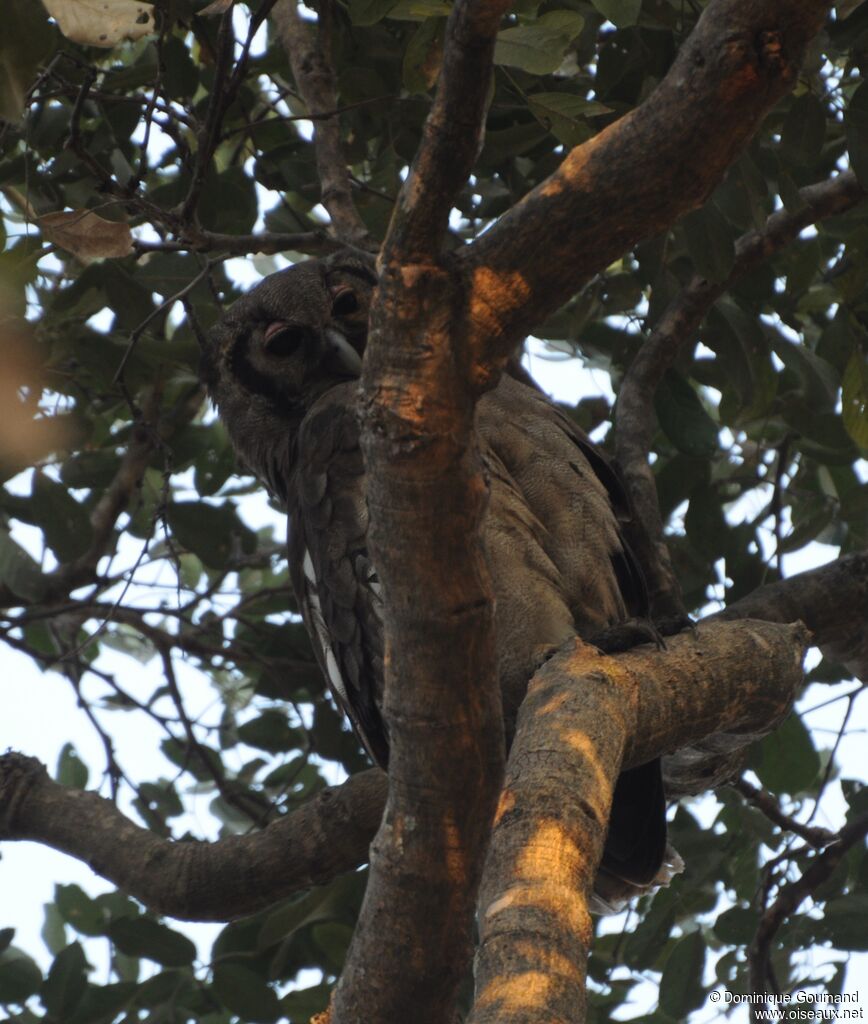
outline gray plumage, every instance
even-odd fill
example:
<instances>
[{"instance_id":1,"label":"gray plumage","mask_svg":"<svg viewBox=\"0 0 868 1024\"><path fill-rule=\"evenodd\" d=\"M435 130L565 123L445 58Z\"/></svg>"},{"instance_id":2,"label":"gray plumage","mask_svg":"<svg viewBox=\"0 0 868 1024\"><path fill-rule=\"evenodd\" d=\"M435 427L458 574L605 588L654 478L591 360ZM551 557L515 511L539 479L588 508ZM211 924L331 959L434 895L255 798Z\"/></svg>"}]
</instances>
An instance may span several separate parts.
<instances>
[{"instance_id":1,"label":"gray plumage","mask_svg":"<svg viewBox=\"0 0 868 1024\"><path fill-rule=\"evenodd\" d=\"M388 733L380 714L383 682L382 600L377 575L366 550L368 518L357 414L358 379L366 337L368 307L376 280L371 260L361 255L340 253L326 259L309 261L268 278L232 306L212 330L204 366L209 388L239 455L288 511L289 525L288 557L291 577L316 654L333 693L375 762L387 765ZM538 391L506 375L496 387L478 399L475 421L480 455L491 493L481 532L495 589L500 678L508 742L530 676L547 654L576 634L589 641L609 627L647 612L643 578L622 536L619 523L628 513L617 475L587 437ZM666 852L665 806L658 762L622 774L617 787L601 876L610 886L600 897L613 904L656 881Z\"/></svg>"}]
</instances>

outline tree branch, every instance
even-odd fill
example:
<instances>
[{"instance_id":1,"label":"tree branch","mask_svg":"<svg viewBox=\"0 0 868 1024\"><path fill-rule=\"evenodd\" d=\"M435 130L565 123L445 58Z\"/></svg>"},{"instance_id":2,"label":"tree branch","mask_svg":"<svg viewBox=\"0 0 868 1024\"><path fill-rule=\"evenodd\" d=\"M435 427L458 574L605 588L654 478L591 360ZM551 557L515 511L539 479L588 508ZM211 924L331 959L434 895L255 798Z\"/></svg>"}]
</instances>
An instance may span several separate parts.
<instances>
[{"instance_id":1,"label":"tree branch","mask_svg":"<svg viewBox=\"0 0 868 1024\"><path fill-rule=\"evenodd\" d=\"M42 843L89 864L92 869L155 911L186 920L217 921L243 917L309 886L321 884L365 862L368 844L380 820L386 792L385 774L372 769L350 778L343 785L323 790L305 805L252 835L228 837L213 843L175 842L163 839L124 816L112 802L93 793L70 789L53 782L39 761L16 753L0 754L0 840L30 840Z\"/></svg>"},{"instance_id":2,"label":"tree branch","mask_svg":"<svg viewBox=\"0 0 868 1024\"><path fill-rule=\"evenodd\" d=\"M815 848L822 849L835 840L836 834L827 829L803 823L784 813L773 796L766 791L754 786L744 778L740 778L732 784L745 800L759 810L774 824L783 830L798 835Z\"/></svg>"},{"instance_id":3,"label":"tree branch","mask_svg":"<svg viewBox=\"0 0 868 1024\"><path fill-rule=\"evenodd\" d=\"M182 233L177 239L171 240L148 241L137 239L133 241L133 249L137 257L152 252L215 252L226 255L275 254L293 250L316 256L327 255L342 248L342 243L329 237L325 232L271 233L240 235L232 235L202 230Z\"/></svg>"},{"instance_id":4,"label":"tree branch","mask_svg":"<svg viewBox=\"0 0 868 1024\"><path fill-rule=\"evenodd\" d=\"M514 345L547 315L566 301L585 281L640 240L654 235L703 202L757 129L767 111L794 84L806 44L822 27L830 3L813 0L712 0L662 82L642 105L569 153L555 173L529 193L478 240L455 255L471 282L472 338L480 361L501 363Z\"/></svg>"},{"instance_id":5,"label":"tree branch","mask_svg":"<svg viewBox=\"0 0 868 1024\"><path fill-rule=\"evenodd\" d=\"M867 193L850 171L827 181L802 188L799 193L803 206L797 211L780 210L770 215L762 231L751 231L737 240L733 268L725 280L711 283L697 274L669 305L630 365L620 389L616 408L615 453L633 504L635 522L630 530L630 540L648 580L653 616L658 619L685 614L680 589L665 540L653 474L647 460L656 427L653 399L661 380L686 343L695 339L695 333L713 303L756 265L793 242L804 228L822 219L843 212L863 201Z\"/></svg>"},{"instance_id":6,"label":"tree branch","mask_svg":"<svg viewBox=\"0 0 868 1024\"><path fill-rule=\"evenodd\" d=\"M775 988L771 962L771 946L777 932L785 920L795 913L802 902L813 894L816 890L832 873L849 850L868 836L868 814L863 814L850 822L838 833L836 842L814 858L799 879L782 886L773 904L765 910L748 953L750 987L757 996L764 995ZM752 1019L757 1020L756 1010L767 1004L763 1001L751 1005Z\"/></svg>"},{"instance_id":7,"label":"tree branch","mask_svg":"<svg viewBox=\"0 0 868 1024\"><path fill-rule=\"evenodd\" d=\"M384 261L399 259L402 263L431 262L440 255L448 228L449 218L456 196L466 181L479 148L485 116L485 102L490 83L495 40L502 16L510 7L510 0L459 0L452 8L446 27L443 59L434 103L424 126L423 135L407 180L399 195L384 248Z\"/></svg>"},{"instance_id":8,"label":"tree branch","mask_svg":"<svg viewBox=\"0 0 868 1024\"><path fill-rule=\"evenodd\" d=\"M752 618L777 622L802 620L813 635L813 643L820 648L823 654L864 681L868 681L868 550L851 554L820 567L762 587L717 613L711 618L726 620Z\"/></svg>"},{"instance_id":9,"label":"tree branch","mask_svg":"<svg viewBox=\"0 0 868 1024\"><path fill-rule=\"evenodd\" d=\"M294 0L278 0L272 12L272 18L288 57L299 93L313 118L314 132L314 145L322 202L329 214L335 236L344 243L371 249L371 238L355 206L351 192L351 182L340 132L340 121L337 112L337 84L330 56L331 25L334 14L330 0L325 0L318 6L319 16L315 29L300 17Z\"/></svg>"},{"instance_id":10,"label":"tree branch","mask_svg":"<svg viewBox=\"0 0 868 1024\"><path fill-rule=\"evenodd\" d=\"M476 965L477 998L470 1024L536 1024L540 1020L569 1024L583 1022L585 964L592 932L587 903L606 836L613 789L620 771L700 740L713 731L753 738L770 730L786 715L802 678L801 663L808 635L801 625L784 626L742 621L731 632L713 624L698 626L696 638L686 634L674 638L665 652L642 649L612 659L579 642L555 656L534 676L520 712L480 896L480 942Z\"/></svg>"},{"instance_id":11,"label":"tree branch","mask_svg":"<svg viewBox=\"0 0 868 1024\"><path fill-rule=\"evenodd\" d=\"M0 840L35 840L88 863L95 871L158 912L190 920L225 920L249 914L310 885L321 884L364 863L387 797L384 773L370 770L326 791L256 834L209 843L171 842L131 822L108 799L55 784L36 760L12 752L0 758ZM797 662L792 650L803 638L798 627L775 624L713 622L673 639L667 652L646 648L608 659L581 646L565 651L545 667L542 682L534 682L526 716L535 722L542 698L553 687L570 697L562 711L560 695L548 708L547 728L562 741L572 735L571 714L591 715L582 727L590 737L601 729L613 764L624 754L625 765L641 763L711 731L727 730L741 738L765 732L785 710ZM594 819L605 834L610 782L582 798L583 805L598 807ZM606 713L594 726L596 693L630 705L613 726ZM511 758L511 772L522 772L539 763L523 739ZM627 730L625 715L642 722L642 735L633 742L611 738L610 730ZM470 870L458 858L461 849L453 842L441 861L444 873ZM405 843L428 823L421 817L414 823L403 820ZM515 780L507 785L499 813L517 790ZM442 885L427 866L426 885ZM382 857L383 837L379 837L377 855ZM385 838L393 837L396 826L391 824ZM579 778L589 773L584 760ZM396 966L407 970L406 956ZM602 778L595 767L594 786ZM593 877L596 860L587 869ZM496 870L490 878L505 878Z\"/></svg>"}]
</instances>

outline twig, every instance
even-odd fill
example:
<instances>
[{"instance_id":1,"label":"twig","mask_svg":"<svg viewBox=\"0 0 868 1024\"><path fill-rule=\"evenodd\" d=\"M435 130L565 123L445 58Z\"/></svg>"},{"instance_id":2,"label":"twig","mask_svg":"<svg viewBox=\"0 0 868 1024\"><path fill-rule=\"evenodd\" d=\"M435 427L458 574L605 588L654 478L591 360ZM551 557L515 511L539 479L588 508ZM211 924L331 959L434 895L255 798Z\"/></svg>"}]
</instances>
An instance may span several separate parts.
<instances>
[{"instance_id":1,"label":"twig","mask_svg":"<svg viewBox=\"0 0 868 1024\"><path fill-rule=\"evenodd\" d=\"M294 0L279 0L273 10L273 20L290 61L295 82L314 123L314 145L322 202L329 214L336 239L366 249L372 248L371 237L355 206L352 196L346 157L340 133L336 82L330 54L333 11L328 0L319 5L319 19L315 31L300 18Z\"/></svg>"},{"instance_id":2,"label":"twig","mask_svg":"<svg viewBox=\"0 0 868 1024\"><path fill-rule=\"evenodd\" d=\"M449 227L449 214L460 189L464 186L479 149L484 125L495 40L502 16L509 8L508 0L467 0L453 5L446 27L442 65L433 106L424 126L422 139L408 177L400 193L384 248L384 262L430 262L440 254Z\"/></svg>"},{"instance_id":3,"label":"twig","mask_svg":"<svg viewBox=\"0 0 868 1024\"><path fill-rule=\"evenodd\" d=\"M218 143L224 112L230 101L227 79L234 49L235 39L232 27L233 13L231 8L222 15L218 31L216 48L217 54L212 89L204 124L197 137L198 146L195 165L189 189L178 212L180 220L186 224L192 222L214 151Z\"/></svg>"},{"instance_id":4,"label":"twig","mask_svg":"<svg viewBox=\"0 0 868 1024\"><path fill-rule=\"evenodd\" d=\"M173 704L174 704L188 741L188 757L194 757L211 778L223 799L251 819L254 824L264 826L274 817L275 809L272 803L265 798L257 798L254 794L235 791L228 782L219 761L209 754L213 753L203 748L195 734L195 730L186 710L174 670L171 654L171 644L157 644L163 667L163 672Z\"/></svg>"},{"instance_id":5,"label":"twig","mask_svg":"<svg viewBox=\"0 0 868 1024\"><path fill-rule=\"evenodd\" d=\"M130 333L130 339L113 377L112 384L119 385L124 381L124 371L139 339L147 328L149 324L164 312L168 311L177 301L182 300L195 288L210 271L214 263L220 261L219 260L207 260L199 273L177 292L163 301L159 306L155 307L135 329Z\"/></svg>"},{"instance_id":6,"label":"twig","mask_svg":"<svg viewBox=\"0 0 868 1024\"><path fill-rule=\"evenodd\" d=\"M760 920L756 933L748 951L749 974L750 986L754 994L760 996L771 988L777 992L777 984L773 973L771 959L771 946L775 936L783 923L832 873L849 850L868 835L868 814L863 814L849 823L837 833L836 841L815 857L799 879L781 887L773 904L765 910ZM763 1000L751 1005L753 1020L760 1020L756 1013L766 1005Z\"/></svg>"},{"instance_id":7,"label":"twig","mask_svg":"<svg viewBox=\"0 0 868 1024\"><path fill-rule=\"evenodd\" d=\"M696 275L666 309L654 329L633 360L622 383L616 409L615 449L636 514L630 538L648 579L654 617L661 618L684 616L685 608L666 544L654 480L648 459L656 423L652 402L658 385L684 345L694 338L696 331L712 304L751 268L792 242L805 227L857 205L867 194L851 171L824 182L800 189L803 206L797 211L780 210L772 214L761 231L752 231L737 240L733 267L725 281L710 282Z\"/></svg>"},{"instance_id":8,"label":"twig","mask_svg":"<svg viewBox=\"0 0 868 1024\"><path fill-rule=\"evenodd\" d=\"M824 828L811 826L800 822L783 812L773 797L766 791L758 788L742 777L732 783L733 787L750 803L763 813L769 820L784 830L800 836L816 849L821 849L827 846L837 838L835 833Z\"/></svg>"},{"instance_id":9,"label":"twig","mask_svg":"<svg viewBox=\"0 0 868 1024\"><path fill-rule=\"evenodd\" d=\"M288 233L234 235L198 230L194 232L183 231L175 240L148 241L137 239L133 241L133 250L138 257L150 252L216 252L228 256L258 253L274 254L289 250L299 251L311 255L326 255L341 248L340 242L329 237L325 232L315 231Z\"/></svg>"}]
</instances>

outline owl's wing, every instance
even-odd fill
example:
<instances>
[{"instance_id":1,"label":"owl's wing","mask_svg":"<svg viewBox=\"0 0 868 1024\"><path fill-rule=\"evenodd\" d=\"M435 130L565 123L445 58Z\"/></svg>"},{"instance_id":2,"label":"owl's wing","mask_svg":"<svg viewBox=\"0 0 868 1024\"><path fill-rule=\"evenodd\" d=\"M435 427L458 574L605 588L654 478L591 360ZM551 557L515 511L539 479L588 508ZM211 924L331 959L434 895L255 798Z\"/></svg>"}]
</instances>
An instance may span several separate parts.
<instances>
[{"instance_id":1,"label":"owl's wing","mask_svg":"<svg viewBox=\"0 0 868 1024\"><path fill-rule=\"evenodd\" d=\"M491 501L483 530L497 597L496 617L500 648L500 673L506 728L511 730L529 678L544 653L577 634L586 640L629 617L647 615L647 594L641 570L621 533L621 524L630 512L618 475L586 435L538 391L505 376L496 388L479 399L476 421L481 453L489 472ZM616 785L602 867L608 878L607 902L614 906L644 887L666 881L660 870L667 850L665 807L660 762L656 760L622 773ZM624 883L619 896L618 879Z\"/></svg>"},{"instance_id":2,"label":"owl's wing","mask_svg":"<svg viewBox=\"0 0 868 1024\"><path fill-rule=\"evenodd\" d=\"M382 605L379 582L367 555L368 516L364 492L364 472L355 407L356 384L346 384L332 389L311 408L300 426L289 512L289 564L291 578L319 664L339 705L347 715L372 759L384 768L388 760L388 738L380 710L383 674Z\"/></svg>"}]
</instances>

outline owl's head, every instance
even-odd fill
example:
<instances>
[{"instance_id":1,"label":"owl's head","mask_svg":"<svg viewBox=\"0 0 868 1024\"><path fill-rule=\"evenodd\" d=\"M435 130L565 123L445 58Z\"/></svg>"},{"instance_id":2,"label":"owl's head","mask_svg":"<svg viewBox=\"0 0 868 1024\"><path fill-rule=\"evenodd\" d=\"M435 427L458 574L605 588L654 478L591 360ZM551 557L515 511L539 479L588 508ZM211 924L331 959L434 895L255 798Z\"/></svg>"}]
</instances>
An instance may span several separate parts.
<instances>
[{"instance_id":1,"label":"owl's head","mask_svg":"<svg viewBox=\"0 0 868 1024\"><path fill-rule=\"evenodd\" d=\"M341 251L322 259L310 260L269 276L230 307L210 330L201 372L239 455L279 498L284 490L289 445L304 414L323 393L338 384L359 377L367 333L368 310L376 280L374 258L356 251Z\"/></svg>"}]
</instances>

